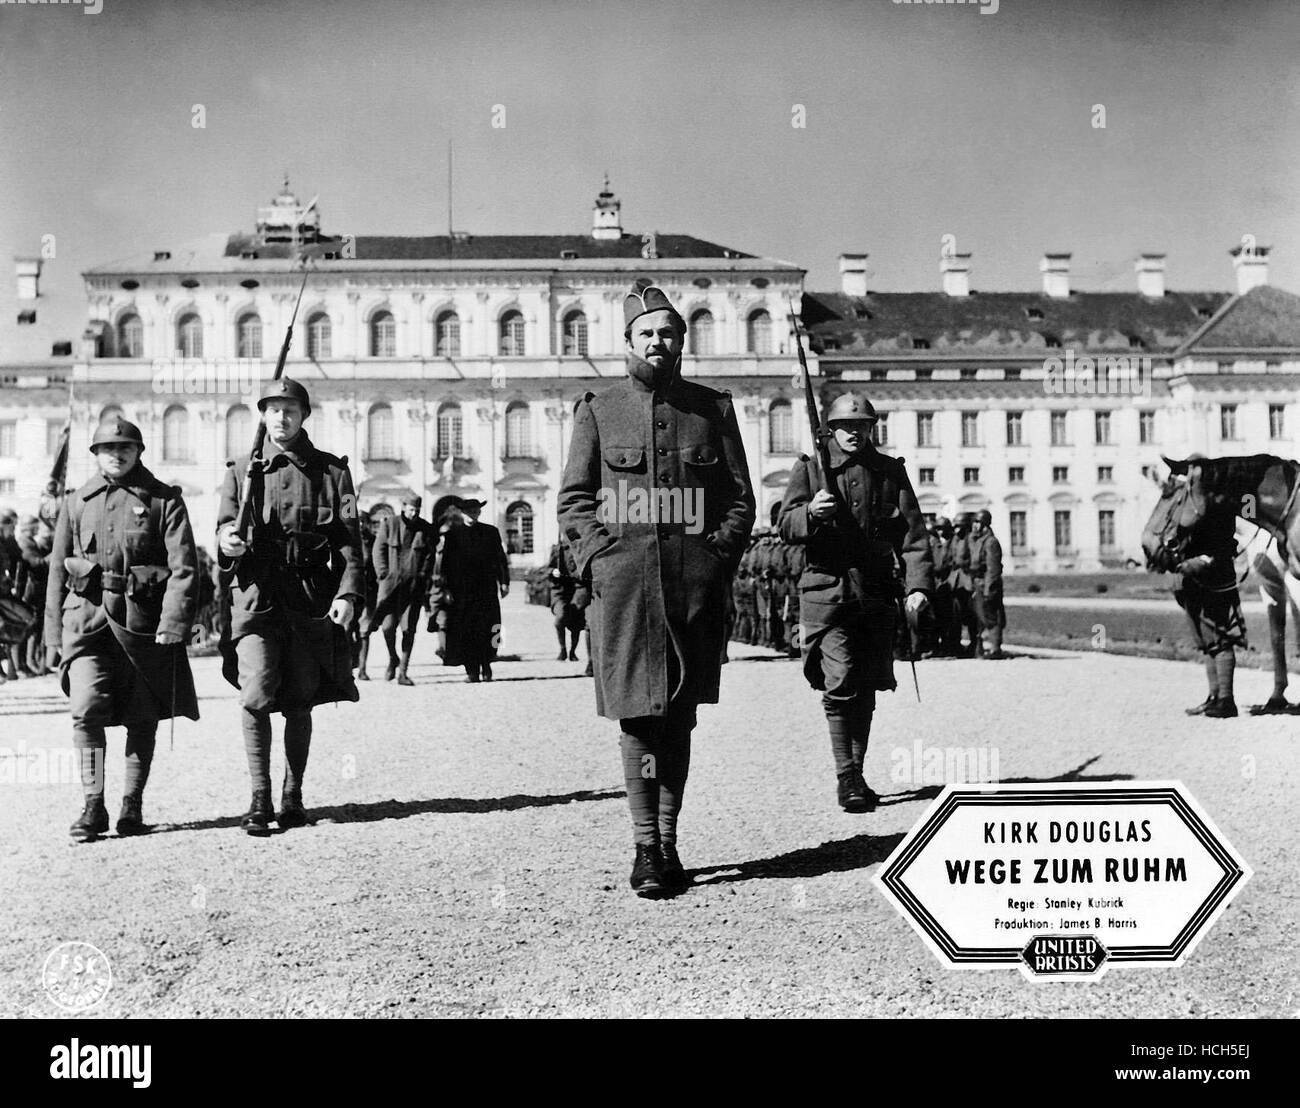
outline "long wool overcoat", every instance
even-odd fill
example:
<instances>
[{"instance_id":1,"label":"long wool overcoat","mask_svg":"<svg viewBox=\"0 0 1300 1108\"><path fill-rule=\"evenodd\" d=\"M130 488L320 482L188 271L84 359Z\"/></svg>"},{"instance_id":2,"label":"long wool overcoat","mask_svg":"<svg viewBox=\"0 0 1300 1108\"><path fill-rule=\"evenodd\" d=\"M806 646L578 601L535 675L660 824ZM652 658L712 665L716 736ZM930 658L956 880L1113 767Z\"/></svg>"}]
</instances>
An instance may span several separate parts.
<instances>
[{"instance_id":1,"label":"long wool overcoat","mask_svg":"<svg viewBox=\"0 0 1300 1108\"><path fill-rule=\"evenodd\" d=\"M580 402L558 502L560 532L573 551L580 577L590 576L593 592L588 618L598 714L613 719L667 715L670 700L683 698L696 704L718 702L727 585L754 525L755 506L742 439L729 395L673 375L658 389L649 365L629 355L629 376L601 394L589 394Z\"/></svg>"}]
</instances>

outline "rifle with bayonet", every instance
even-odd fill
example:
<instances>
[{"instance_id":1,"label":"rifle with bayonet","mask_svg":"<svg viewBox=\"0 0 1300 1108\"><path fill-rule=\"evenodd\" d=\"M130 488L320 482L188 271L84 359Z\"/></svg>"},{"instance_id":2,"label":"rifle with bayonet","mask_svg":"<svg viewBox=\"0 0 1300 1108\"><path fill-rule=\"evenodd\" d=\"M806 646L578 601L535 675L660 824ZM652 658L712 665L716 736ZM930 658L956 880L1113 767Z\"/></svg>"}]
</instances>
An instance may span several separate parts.
<instances>
[{"instance_id":1,"label":"rifle with bayonet","mask_svg":"<svg viewBox=\"0 0 1300 1108\"><path fill-rule=\"evenodd\" d=\"M792 300L788 300L790 315L801 371L807 415L811 429L815 451L825 487L835 501L837 518L850 522L851 537L863 537L832 475L828 443L829 432L823 429L799 328L799 321L794 309ZM901 587L894 589L895 605L907 646L906 655L910 664L918 703L921 699L911 638ZM856 594L864 597L865 570L862 564L849 568ZM903 567L891 542L890 547L896 575ZM854 542L849 545L863 560L867 551L857 549L861 544Z\"/></svg>"},{"instance_id":2,"label":"rifle with bayonet","mask_svg":"<svg viewBox=\"0 0 1300 1108\"><path fill-rule=\"evenodd\" d=\"M253 499L254 483L260 475L264 464L263 453L266 430L264 420L258 419L247 468L240 493L239 506L233 533L250 545L253 520ZM272 381L282 379L292 340L294 327L304 293L308 275L307 259L303 256L303 276L295 304L279 354Z\"/></svg>"}]
</instances>

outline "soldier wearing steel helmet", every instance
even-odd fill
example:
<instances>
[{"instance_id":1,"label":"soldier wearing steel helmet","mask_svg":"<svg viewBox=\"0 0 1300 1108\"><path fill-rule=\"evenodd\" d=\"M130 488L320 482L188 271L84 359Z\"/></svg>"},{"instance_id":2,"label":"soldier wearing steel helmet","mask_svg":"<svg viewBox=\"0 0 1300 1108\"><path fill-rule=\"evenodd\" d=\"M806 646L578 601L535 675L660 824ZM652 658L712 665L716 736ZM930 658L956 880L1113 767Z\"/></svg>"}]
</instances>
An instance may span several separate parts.
<instances>
[{"instance_id":1,"label":"soldier wearing steel helmet","mask_svg":"<svg viewBox=\"0 0 1300 1108\"><path fill-rule=\"evenodd\" d=\"M91 841L109 830L109 815L104 801L106 727L126 727L126 759L122 806L115 830L122 836L145 833L142 803L154 752L158 721L180 715L197 720L198 708L184 643L196 609L198 559L187 511L180 490L157 479L140 461L145 447L139 428L122 418L111 418L99 426L90 444L99 473L64 499L57 518L45 595L45 639L49 665L60 655L60 679L70 705L85 808L69 830L74 841Z\"/></svg>"},{"instance_id":2,"label":"soldier wearing steel helmet","mask_svg":"<svg viewBox=\"0 0 1300 1108\"><path fill-rule=\"evenodd\" d=\"M306 388L289 377L270 382L257 402L267 431L262 457L230 463L221 494L218 521L219 563L233 586L230 629L222 643L223 675L240 690L242 728L252 785L252 802L240 825L250 835L266 836L273 818L283 830L308 823L302 792L312 733L311 708L317 704L358 699L346 630L363 595L364 585L356 499L347 460L318 449L301 426L312 410ZM285 772L279 813L272 808L270 771L271 713L284 715ZM251 535L237 534L241 492L249 466L253 464Z\"/></svg>"},{"instance_id":3,"label":"soldier wearing steel helmet","mask_svg":"<svg viewBox=\"0 0 1300 1108\"><path fill-rule=\"evenodd\" d=\"M973 516L970 546L970 561L972 584L972 598L983 636L984 658L997 660L1004 657L1001 646L1006 617L1003 599L1003 554L1000 542L992 530L992 515L988 509L982 509Z\"/></svg>"},{"instance_id":4,"label":"soldier wearing steel helmet","mask_svg":"<svg viewBox=\"0 0 1300 1108\"><path fill-rule=\"evenodd\" d=\"M779 530L786 541L806 547L806 563L800 579L803 672L814 689L821 691L837 780L837 800L845 812L871 811L879 800L862 775L877 693L894 689L893 658L898 590L905 591L907 612L924 609L934 588L933 563L925 523L903 461L879 453L870 440L877 413L864 395L844 393L831 405L826 422L832 434L828 447L830 475L823 474L818 459L802 456L793 469L782 506ZM838 496L828 491L827 478L834 481Z\"/></svg>"}]
</instances>

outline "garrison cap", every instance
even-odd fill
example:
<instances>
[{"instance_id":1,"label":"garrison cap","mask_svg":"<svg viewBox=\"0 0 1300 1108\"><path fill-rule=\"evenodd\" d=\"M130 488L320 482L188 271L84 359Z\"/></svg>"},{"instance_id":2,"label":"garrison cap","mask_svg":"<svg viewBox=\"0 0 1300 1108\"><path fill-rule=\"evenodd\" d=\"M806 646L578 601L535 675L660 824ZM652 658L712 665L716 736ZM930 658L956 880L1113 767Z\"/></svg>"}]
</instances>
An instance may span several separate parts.
<instances>
[{"instance_id":1,"label":"garrison cap","mask_svg":"<svg viewBox=\"0 0 1300 1108\"><path fill-rule=\"evenodd\" d=\"M259 411L265 411L265 406L268 401L276 399L296 400L301 404L305 417L311 413L311 407L308 392L302 384L288 377L282 377L277 380L269 381L263 389L258 399L257 404Z\"/></svg>"},{"instance_id":2,"label":"garrison cap","mask_svg":"<svg viewBox=\"0 0 1300 1108\"><path fill-rule=\"evenodd\" d=\"M987 509L981 509L973 515L975 520L986 525L991 525L992 521L992 517L991 512Z\"/></svg>"},{"instance_id":3,"label":"garrison cap","mask_svg":"<svg viewBox=\"0 0 1300 1108\"><path fill-rule=\"evenodd\" d=\"M864 395L848 392L836 398L828 412L826 419L828 425L834 422L854 420L875 422L879 419L874 408Z\"/></svg>"},{"instance_id":4,"label":"garrison cap","mask_svg":"<svg viewBox=\"0 0 1300 1108\"><path fill-rule=\"evenodd\" d=\"M119 416L111 416L97 427L90 446L91 453L95 452L96 448L103 445L132 443L144 448L144 443L139 427Z\"/></svg>"},{"instance_id":5,"label":"garrison cap","mask_svg":"<svg viewBox=\"0 0 1300 1108\"><path fill-rule=\"evenodd\" d=\"M660 310L670 311L680 322L682 318L663 291L647 278L638 278L634 281L632 289L624 298L625 335L629 333L632 322L641 315Z\"/></svg>"}]
</instances>

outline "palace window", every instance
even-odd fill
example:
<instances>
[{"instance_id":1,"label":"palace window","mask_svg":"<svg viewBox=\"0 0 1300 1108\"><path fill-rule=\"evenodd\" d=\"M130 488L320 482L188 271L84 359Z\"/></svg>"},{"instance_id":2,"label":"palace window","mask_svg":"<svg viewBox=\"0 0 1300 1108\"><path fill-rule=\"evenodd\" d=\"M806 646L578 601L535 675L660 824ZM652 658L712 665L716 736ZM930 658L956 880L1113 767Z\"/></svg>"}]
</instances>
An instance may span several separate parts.
<instances>
[{"instance_id":1,"label":"palace window","mask_svg":"<svg viewBox=\"0 0 1300 1108\"><path fill-rule=\"evenodd\" d=\"M523 356L525 352L525 321L522 313L515 309L504 314L499 320L499 355L504 356Z\"/></svg>"},{"instance_id":2,"label":"palace window","mask_svg":"<svg viewBox=\"0 0 1300 1108\"><path fill-rule=\"evenodd\" d=\"M1113 475L1113 466L1108 465L1098 466L1097 477L1099 483L1112 483L1114 478Z\"/></svg>"},{"instance_id":3,"label":"palace window","mask_svg":"<svg viewBox=\"0 0 1300 1108\"><path fill-rule=\"evenodd\" d=\"M1052 468L1052 480L1054 484L1059 484L1068 483L1069 477L1069 467L1066 465L1054 465Z\"/></svg>"},{"instance_id":4,"label":"palace window","mask_svg":"<svg viewBox=\"0 0 1300 1108\"><path fill-rule=\"evenodd\" d=\"M242 359L260 359L262 355L262 324L259 316L254 313L243 315L238 321L237 328L236 357Z\"/></svg>"},{"instance_id":5,"label":"palace window","mask_svg":"<svg viewBox=\"0 0 1300 1108\"><path fill-rule=\"evenodd\" d=\"M1139 415L1139 443L1143 445L1151 445L1155 439L1155 410L1140 410Z\"/></svg>"},{"instance_id":6,"label":"palace window","mask_svg":"<svg viewBox=\"0 0 1300 1108\"><path fill-rule=\"evenodd\" d=\"M1051 411L1050 416L1050 445L1055 446L1067 445L1067 411Z\"/></svg>"},{"instance_id":7,"label":"palace window","mask_svg":"<svg viewBox=\"0 0 1300 1108\"><path fill-rule=\"evenodd\" d=\"M534 456L531 429L531 412L528 403L524 401L514 401L507 407L505 416L506 438L506 458L526 458Z\"/></svg>"},{"instance_id":8,"label":"palace window","mask_svg":"<svg viewBox=\"0 0 1300 1108\"><path fill-rule=\"evenodd\" d=\"M1006 440L1008 446L1018 446L1023 445L1023 413L1019 411L1007 411L1006 416Z\"/></svg>"},{"instance_id":9,"label":"palace window","mask_svg":"<svg viewBox=\"0 0 1300 1108\"><path fill-rule=\"evenodd\" d=\"M452 310L440 314L435 322L435 352L438 357L449 358L458 358L461 354L461 332L459 316Z\"/></svg>"},{"instance_id":10,"label":"palace window","mask_svg":"<svg viewBox=\"0 0 1300 1108\"><path fill-rule=\"evenodd\" d=\"M1111 443L1111 411L1097 411L1094 416L1095 430L1095 443L1099 445L1106 445Z\"/></svg>"},{"instance_id":11,"label":"palace window","mask_svg":"<svg viewBox=\"0 0 1300 1108\"><path fill-rule=\"evenodd\" d=\"M1023 484L1025 480L1025 466L1011 466L1008 470L1008 482L1011 484Z\"/></svg>"},{"instance_id":12,"label":"palace window","mask_svg":"<svg viewBox=\"0 0 1300 1108\"><path fill-rule=\"evenodd\" d=\"M367 419L366 460L391 460L396 458L394 417L390 404L380 402L371 406Z\"/></svg>"},{"instance_id":13,"label":"palace window","mask_svg":"<svg viewBox=\"0 0 1300 1108\"><path fill-rule=\"evenodd\" d=\"M237 459L249 451L253 433L253 421L250 409L241 403L230 407L226 415L225 454L228 459Z\"/></svg>"},{"instance_id":14,"label":"palace window","mask_svg":"<svg viewBox=\"0 0 1300 1108\"><path fill-rule=\"evenodd\" d=\"M933 447L936 443L933 412L917 412L917 440L918 446L927 447Z\"/></svg>"},{"instance_id":15,"label":"palace window","mask_svg":"<svg viewBox=\"0 0 1300 1108\"><path fill-rule=\"evenodd\" d=\"M919 467L918 472L918 482L922 485L931 485L935 484L936 476L936 467Z\"/></svg>"},{"instance_id":16,"label":"palace window","mask_svg":"<svg viewBox=\"0 0 1300 1108\"><path fill-rule=\"evenodd\" d=\"M1071 511L1067 509L1059 509L1054 512L1054 535L1056 554L1061 555L1068 555L1073 553L1072 538Z\"/></svg>"},{"instance_id":17,"label":"palace window","mask_svg":"<svg viewBox=\"0 0 1300 1108\"><path fill-rule=\"evenodd\" d=\"M1285 417L1285 404L1270 404L1268 410L1270 439L1278 440L1286 438Z\"/></svg>"},{"instance_id":18,"label":"palace window","mask_svg":"<svg viewBox=\"0 0 1300 1108\"><path fill-rule=\"evenodd\" d=\"M139 316L133 313L125 316L119 321L117 351L119 357L132 358L139 358L143 356L143 325Z\"/></svg>"},{"instance_id":19,"label":"palace window","mask_svg":"<svg viewBox=\"0 0 1300 1108\"><path fill-rule=\"evenodd\" d=\"M710 356L714 354L714 320L711 312L706 309L700 309L692 314L689 325L689 340L691 353L697 356Z\"/></svg>"},{"instance_id":20,"label":"palace window","mask_svg":"<svg viewBox=\"0 0 1300 1108\"><path fill-rule=\"evenodd\" d=\"M793 454L795 450L793 411L790 401L781 399L772 402L769 409L768 419L769 431L769 451L774 454Z\"/></svg>"},{"instance_id":21,"label":"palace window","mask_svg":"<svg viewBox=\"0 0 1300 1108\"><path fill-rule=\"evenodd\" d=\"M1116 547L1115 522L1115 511L1111 509L1101 509L1098 513L1099 552L1114 554Z\"/></svg>"},{"instance_id":22,"label":"palace window","mask_svg":"<svg viewBox=\"0 0 1300 1108\"><path fill-rule=\"evenodd\" d=\"M12 420L0 421L0 457L9 458L16 457L16 421Z\"/></svg>"},{"instance_id":23,"label":"palace window","mask_svg":"<svg viewBox=\"0 0 1300 1108\"><path fill-rule=\"evenodd\" d=\"M980 469L976 466L963 467L963 484L970 485L978 484L980 480Z\"/></svg>"},{"instance_id":24,"label":"palace window","mask_svg":"<svg viewBox=\"0 0 1300 1108\"><path fill-rule=\"evenodd\" d=\"M189 437L189 413L183 405L174 405L166 409L163 418L163 444L162 457L164 461L181 462L191 461Z\"/></svg>"},{"instance_id":25,"label":"palace window","mask_svg":"<svg viewBox=\"0 0 1300 1108\"><path fill-rule=\"evenodd\" d=\"M440 406L437 417L437 453L440 458L453 457L457 458L464 457L463 418L460 406L453 402L447 402Z\"/></svg>"},{"instance_id":26,"label":"palace window","mask_svg":"<svg viewBox=\"0 0 1300 1108\"><path fill-rule=\"evenodd\" d=\"M380 311L373 316L370 323L370 357L391 358L396 357L396 322L390 311Z\"/></svg>"},{"instance_id":27,"label":"palace window","mask_svg":"<svg viewBox=\"0 0 1300 1108\"><path fill-rule=\"evenodd\" d=\"M772 342L772 326L770 314L765 309L758 309L750 314L746 322L747 340L747 351L752 354L763 355L773 353Z\"/></svg>"},{"instance_id":28,"label":"palace window","mask_svg":"<svg viewBox=\"0 0 1300 1108\"><path fill-rule=\"evenodd\" d=\"M330 319L325 313L321 312L311 316L307 324L307 353L309 358L315 360L332 358L332 331Z\"/></svg>"},{"instance_id":29,"label":"palace window","mask_svg":"<svg viewBox=\"0 0 1300 1108\"><path fill-rule=\"evenodd\" d=\"M1238 439L1237 430L1237 405L1220 405L1220 437L1224 440L1234 440Z\"/></svg>"},{"instance_id":30,"label":"palace window","mask_svg":"<svg viewBox=\"0 0 1300 1108\"><path fill-rule=\"evenodd\" d=\"M177 323L177 340L176 347L180 358L203 358L203 325L198 315L191 313L184 316Z\"/></svg>"},{"instance_id":31,"label":"palace window","mask_svg":"<svg viewBox=\"0 0 1300 1108\"><path fill-rule=\"evenodd\" d=\"M533 525L534 519L532 507L521 501L510 505L506 512L506 542L508 554L528 554L534 551Z\"/></svg>"},{"instance_id":32,"label":"palace window","mask_svg":"<svg viewBox=\"0 0 1300 1108\"><path fill-rule=\"evenodd\" d=\"M584 313L580 311L574 311L566 315L563 321L563 354L567 356L586 357L588 352L588 326L587 319Z\"/></svg>"},{"instance_id":33,"label":"palace window","mask_svg":"<svg viewBox=\"0 0 1300 1108\"><path fill-rule=\"evenodd\" d=\"M978 439L979 413L974 411L963 411L961 415L961 446L966 447L971 447L979 445Z\"/></svg>"},{"instance_id":34,"label":"palace window","mask_svg":"<svg viewBox=\"0 0 1300 1108\"><path fill-rule=\"evenodd\" d=\"M877 446L889 446L889 412L877 412L877 421L871 426L871 441Z\"/></svg>"},{"instance_id":35,"label":"palace window","mask_svg":"<svg viewBox=\"0 0 1300 1108\"><path fill-rule=\"evenodd\" d=\"M1009 539L1010 547L1012 555L1023 556L1028 554L1027 531L1027 512L1022 510L1012 510L1009 514Z\"/></svg>"}]
</instances>

